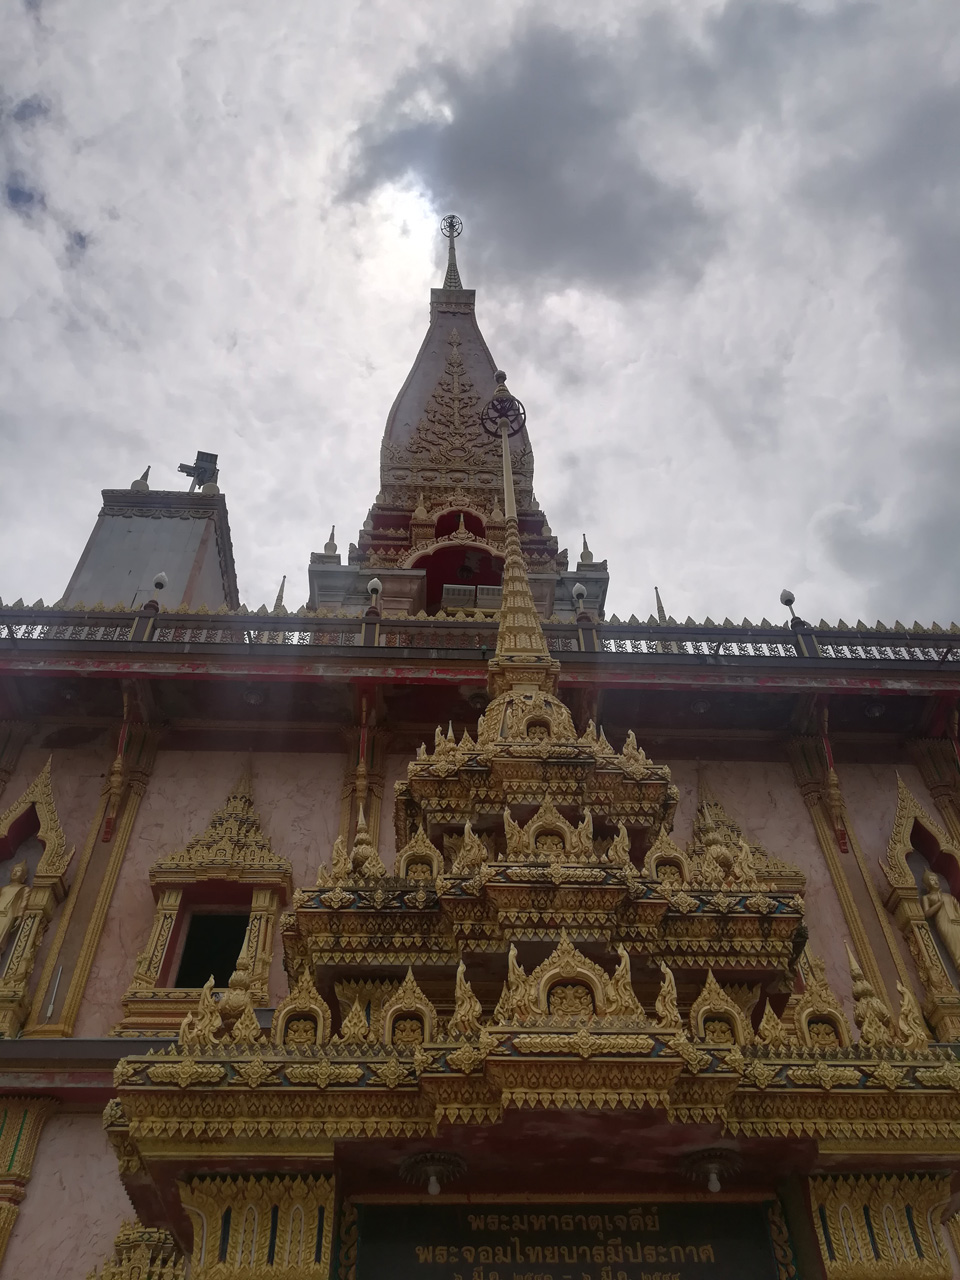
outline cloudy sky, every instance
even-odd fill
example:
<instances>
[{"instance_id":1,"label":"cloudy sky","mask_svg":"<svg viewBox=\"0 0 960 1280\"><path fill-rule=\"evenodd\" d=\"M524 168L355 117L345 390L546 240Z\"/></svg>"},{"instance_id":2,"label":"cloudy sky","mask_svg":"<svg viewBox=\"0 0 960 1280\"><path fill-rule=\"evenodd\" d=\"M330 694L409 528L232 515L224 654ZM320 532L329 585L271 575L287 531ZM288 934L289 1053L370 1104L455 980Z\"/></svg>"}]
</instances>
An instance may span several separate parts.
<instances>
[{"instance_id":1,"label":"cloudy sky","mask_svg":"<svg viewBox=\"0 0 960 1280\"><path fill-rule=\"evenodd\" d=\"M525 403L537 460L536 493L562 543L576 551L582 532L613 573L607 611L647 616L656 583L676 617L782 617L778 594L788 584L812 619L960 620L960 214L960 6L947 0L708 0L560 3L351 0L6 0L0 21L0 597L58 598L96 517L101 487L124 487L149 464L154 487L181 488L176 465L203 449L219 452L244 601L271 603L283 573L294 608L306 597L306 564L334 524L344 551L377 491L378 446L387 411L419 347L443 256L437 217L452 208L465 220L459 260L491 349Z\"/></svg>"}]
</instances>

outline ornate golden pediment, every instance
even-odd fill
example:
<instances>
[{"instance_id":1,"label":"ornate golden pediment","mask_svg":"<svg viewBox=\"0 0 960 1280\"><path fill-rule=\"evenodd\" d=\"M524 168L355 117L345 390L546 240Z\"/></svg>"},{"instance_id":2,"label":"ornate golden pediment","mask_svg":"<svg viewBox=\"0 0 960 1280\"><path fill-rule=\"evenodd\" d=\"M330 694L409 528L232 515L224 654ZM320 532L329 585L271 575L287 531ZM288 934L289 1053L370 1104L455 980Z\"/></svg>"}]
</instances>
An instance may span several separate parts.
<instances>
[{"instance_id":1,"label":"ornate golden pediment","mask_svg":"<svg viewBox=\"0 0 960 1280\"><path fill-rule=\"evenodd\" d=\"M192 839L184 849L163 856L152 865L150 873L151 883L155 885L191 883L201 879L241 880L258 883L279 882L292 889L292 869L288 860L274 854L254 807L251 772L248 767L243 772L224 803L214 814L203 832Z\"/></svg>"},{"instance_id":2,"label":"ornate golden pediment","mask_svg":"<svg viewBox=\"0 0 960 1280\"><path fill-rule=\"evenodd\" d=\"M622 946L618 947L619 964L612 978L601 966L586 957L574 946L566 932L562 931L560 941L552 954L527 977L518 962L516 948L511 944L508 960L508 976L494 1015L496 1025L552 1024L557 1020L564 1021L616 1018L632 1024L646 1023L645 1014L632 988L629 956Z\"/></svg>"},{"instance_id":3,"label":"ornate golden pediment","mask_svg":"<svg viewBox=\"0 0 960 1280\"><path fill-rule=\"evenodd\" d=\"M960 853L942 826L932 818L898 775L897 780L898 795L897 805L885 859L880 865L892 888L916 892L916 881L907 861L908 856L913 850L913 830L915 821L932 836L940 851L960 864Z\"/></svg>"},{"instance_id":4,"label":"ornate golden pediment","mask_svg":"<svg viewBox=\"0 0 960 1280\"><path fill-rule=\"evenodd\" d=\"M35 833L43 845L43 850L35 875L35 883L50 882L61 879L66 871L74 852L73 848L67 849L65 836L60 822L52 787L52 757L49 757L40 772L21 795L0 816L0 848L8 844L33 809L39 824Z\"/></svg>"}]
</instances>

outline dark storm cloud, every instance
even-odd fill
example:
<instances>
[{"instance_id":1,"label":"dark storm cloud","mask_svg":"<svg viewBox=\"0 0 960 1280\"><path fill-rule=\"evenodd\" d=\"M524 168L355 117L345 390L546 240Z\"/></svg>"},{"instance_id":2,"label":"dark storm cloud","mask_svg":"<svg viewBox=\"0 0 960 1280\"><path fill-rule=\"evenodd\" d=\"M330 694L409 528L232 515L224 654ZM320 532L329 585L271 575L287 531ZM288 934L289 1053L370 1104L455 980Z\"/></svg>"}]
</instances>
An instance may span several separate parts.
<instances>
[{"instance_id":1,"label":"dark storm cloud","mask_svg":"<svg viewBox=\"0 0 960 1280\"><path fill-rule=\"evenodd\" d=\"M589 35L534 21L473 67L452 59L427 61L406 74L383 97L370 121L357 132L351 171L342 196L361 199L383 183L408 181L425 190L437 206L469 212L472 258L484 275L593 286L611 294L631 293L665 271L695 281L709 257L723 246L723 218L698 198L696 172L681 179L665 176L664 154L679 131L729 138L764 117L779 118L789 87L811 73L822 75L834 58L863 38L873 6L851 3L836 12L812 14L797 4L736 0L709 17L696 40L671 15L659 12L625 20L619 30Z\"/></svg>"},{"instance_id":2,"label":"dark storm cloud","mask_svg":"<svg viewBox=\"0 0 960 1280\"><path fill-rule=\"evenodd\" d=\"M895 619L890 616L891 602L910 602L912 616L899 619L909 626L915 619L925 623L942 616L945 600L955 602L960 595L960 562L956 553L960 540L960 508L955 497L960 489L960 422L943 423L942 439L927 441L913 449L910 483L898 494L895 509L883 520L876 509L880 505L868 499L860 509L844 510L824 519L820 529L833 560L850 576L864 585L871 615L890 626ZM960 613L954 604L950 616Z\"/></svg>"},{"instance_id":3,"label":"dark storm cloud","mask_svg":"<svg viewBox=\"0 0 960 1280\"><path fill-rule=\"evenodd\" d=\"M48 115L50 111L49 103L39 94L34 94L18 102L12 110L11 115L14 122L21 125L31 122Z\"/></svg>"},{"instance_id":4,"label":"dark storm cloud","mask_svg":"<svg viewBox=\"0 0 960 1280\"><path fill-rule=\"evenodd\" d=\"M46 198L39 182L27 173L26 166L33 168L29 137L34 126L50 115L50 103L40 94L33 94L14 102L0 103L0 167L3 203L13 212L25 220L31 220L46 209Z\"/></svg>"},{"instance_id":5,"label":"dark storm cloud","mask_svg":"<svg viewBox=\"0 0 960 1280\"><path fill-rule=\"evenodd\" d=\"M409 74L383 101L373 122L359 131L353 173L343 193L346 198L362 197L384 182L410 180L428 190L437 204L469 211L472 261L485 277L543 277L554 283L588 283L613 293L631 289L665 268L694 278L719 238L718 229L689 190L658 175L644 153L644 123L635 116L639 47L619 57L613 47L553 27L534 26L469 72L447 60ZM426 90L439 117L425 120L412 117Z\"/></svg>"},{"instance_id":6,"label":"dark storm cloud","mask_svg":"<svg viewBox=\"0 0 960 1280\"><path fill-rule=\"evenodd\" d=\"M828 166L809 183L807 192L829 210L848 218L880 219L901 252L897 297L902 332L920 359L956 358L960 337L960 223L956 214L960 203L960 86L917 87L912 85L891 91L877 137L868 147Z\"/></svg>"},{"instance_id":7,"label":"dark storm cloud","mask_svg":"<svg viewBox=\"0 0 960 1280\"><path fill-rule=\"evenodd\" d=\"M11 210L23 217L30 217L44 208L45 202L43 194L22 172L12 172L4 184L4 199Z\"/></svg>"},{"instance_id":8,"label":"dark storm cloud","mask_svg":"<svg viewBox=\"0 0 960 1280\"><path fill-rule=\"evenodd\" d=\"M960 541L960 412L947 387L957 387L956 365L960 342L960 229L956 212L960 204L960 89L955 85L922 84L906 76L892 86L874 120L869 142L819 170L804 187L804 196L835 221L883 228L890 242L885 302L915 369L927 369L944 388L942 411L922 428L922 439L912 439L917 427L908 420L897 425L904 439L895 470L876 479L863 502L831 516L821 527L827 552L849 575L871 584L869 595L873 612L887 622L888 600L912 599L920 620L943 612L942 600L960 597L960 572L956 549Z\"/></svg>"}]
</instances>

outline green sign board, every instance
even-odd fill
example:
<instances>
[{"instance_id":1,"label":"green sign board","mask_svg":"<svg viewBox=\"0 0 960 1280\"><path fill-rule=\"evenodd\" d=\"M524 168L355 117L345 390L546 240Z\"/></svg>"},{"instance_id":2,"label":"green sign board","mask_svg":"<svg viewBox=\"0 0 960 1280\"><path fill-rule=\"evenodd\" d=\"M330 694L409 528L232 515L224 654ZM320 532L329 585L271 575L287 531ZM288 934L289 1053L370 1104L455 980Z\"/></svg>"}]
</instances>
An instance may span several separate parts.
<instances>
[{"instance_id":1,"label":"green sign board","mask_svg":"<svg viewBox=\"0 0 960 1280\"><path fill-rule=\"evenodd\" d=\"M359 1205L357 1280L541 1280L746 1280L778 1280L779 1273L770 1239L766 1205L758 1203L646 1202L629 1203L519 1204Z\"/></svg>"}]
</instances>

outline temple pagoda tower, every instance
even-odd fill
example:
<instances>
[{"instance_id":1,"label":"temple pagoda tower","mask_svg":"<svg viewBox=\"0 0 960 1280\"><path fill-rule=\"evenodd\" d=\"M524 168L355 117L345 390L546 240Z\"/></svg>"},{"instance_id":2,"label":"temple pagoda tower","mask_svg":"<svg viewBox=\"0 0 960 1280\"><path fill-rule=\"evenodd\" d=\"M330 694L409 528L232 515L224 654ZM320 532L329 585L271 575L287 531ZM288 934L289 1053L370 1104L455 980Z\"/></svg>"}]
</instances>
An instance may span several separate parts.
<instances>
[{"instance_id":1,"label":"temple pagoda tower","mask_svg":"<svg viewBox=\"0 0 960 1280\"><path fill-rule=\"evenodd\" d=\"M479 412L494 391L496 366L476 319L476 291L462 287L455 242L461 231L460 218L449 214L442 223L450 249L443 287L431 289L430 324L415 361L388 415L380 454L380 489L344 566L332 540L323 552L313 554L309 570L311 607L362 607L368 603L367 583L373 576L382 583L380 605L385 611L409 614L498 609L504 558L504 520L499 441L482 431ZM602 611L608 580L605 563L595 563L588 551L572 571L533 492L534 458L526 428L511 438L510 448L517 495L517 531L538 609L543 616L573 617L578 609L571 593L577 581L585 587L585 607Z\"/></svg>"}]
</instances>

